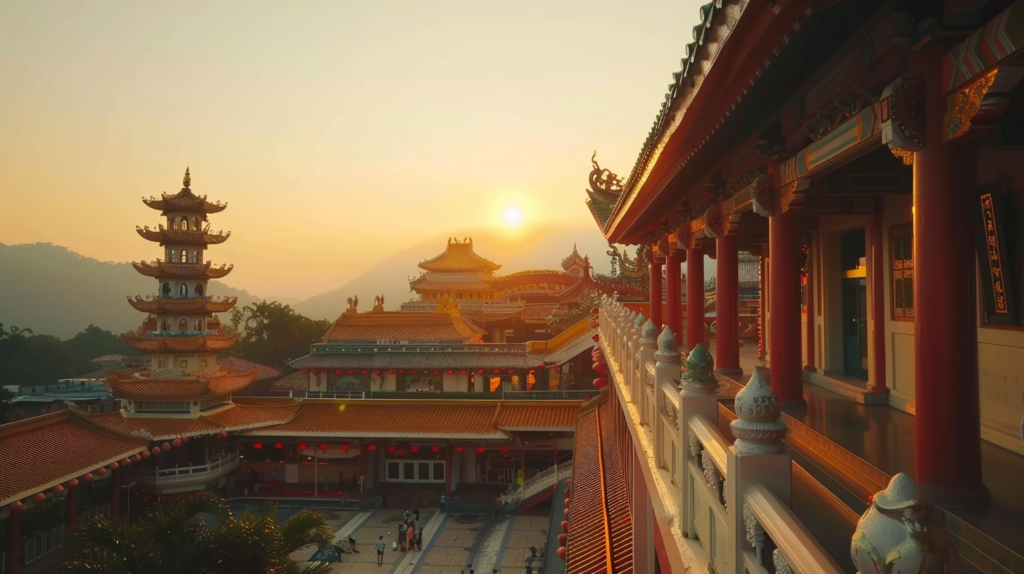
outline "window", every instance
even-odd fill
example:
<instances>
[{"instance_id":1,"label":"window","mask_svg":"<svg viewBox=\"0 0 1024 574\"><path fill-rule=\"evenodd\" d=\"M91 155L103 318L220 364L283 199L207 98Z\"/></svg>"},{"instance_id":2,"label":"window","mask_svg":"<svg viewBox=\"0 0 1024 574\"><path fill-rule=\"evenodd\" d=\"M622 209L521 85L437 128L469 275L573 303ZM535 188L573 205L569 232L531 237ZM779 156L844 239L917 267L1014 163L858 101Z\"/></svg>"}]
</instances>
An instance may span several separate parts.
<instances>
[{"instance_id":1,"label":"window","mask_svg":"<svg viewBox=\"0 0 1024 574\"><path fill-rule=\"evenodd\" d=\"M198 221L198 217L194 216L192 220L193 225L193 229L197 230L198 231L200 229Z\"/></svg>"},{"instance_id":2,"label":"window","mask_svg":"<svg viewBox=\"0 0 1024 574\"><path fill-rule=\"evenodd\" d=\"M890 228L892 289L891 296L893 319L898 320L914 321L914 288L913 284L914 270L913 241L913 225L910 223Z\"/></svg>"},{"instance_id":3,"label":"window","mask_svg":"<svg viewBox=\"0 0 1024 574\"><path fill-rule=\"evenodd\" d=\"M190 263L197 263L198 261L198 257L197 252L198 251L194 250L191 252L191 256Z\"/></svg>"},{"instance_id":4,"label":"window","mask_svg":"<svg viewBox=\"0 0 1024 574\"><path fill-rule=\"evenodd\" d=\"M169 283L163 283L162 288L162 292L163 296L168 297L170 296L171 292L171 287Z\"/></svg>"},{"instance_id":5,"label":"window","mask_svg":"<svg viewBox=\"0 0 1024 574\"><path fill-rule=\"evenodd\" d=\"M178 329L180 333L186 333L188 330L188 324L186 319L182 317L179 321Z\"/></svg>"},{"instance_id":6,"label":"window","mask_svg":"<svg viewBox=\"0 0 1024 574\"><path fill-rule=\"evenodd\" d=\"M169 332L170 330L170 324L169 320L165 319L163 322L163 326L162 330L165 332Z\"/></svg>"},{"instance_id":7,"label":"window","mask_svg":"<svg viewBox=\"0 0 1024 574\"><path fill-rule=\"evenodd\" d=\"M196 296L202 296L203 294L203 288L202 284L196 284L195 288L195 292Z\"/></svg>"},{"instance_id":8,"label":"window","mask_svg":"<svg viewBox=\"0 0 1024 574\"><path fill-rule=\"evenodd\" d=\"M180 255L180 262L182 263L186 263L187 261L187 253L185 249L182 249Z\"/></svg>"},{"instance_id":9,"label":"window","mask_svg":"<svg viewBox=\"0 0 1024 574\"><path fill-rule=\"evenodd\" d=\"M196 332L201 332L202 330L202 326L201 319L198 319L198 318L194 320L194 329L192 329Z\"/></svg>"},{"instance_id":10,"label":"window","mask_svg":"<svg viewBox=\"0 0 1024 574\"><path fill-rule=\"evenodd\" d=\"M179 285L179 295L182 297L187 297L188 295L188 289L186 284L183 283Z\"/></svg>"},{"instance_id":11,"label":"window","mask_svg":"<svg viewBox=\"0 0 1024 574\"><path fill-rule=\"evenodd\" d=\"M187 369L188 367L188 360L186 359L183 359L179 360L179 368L182 369Z\"/></svg>"},{"instance_id":12,"label":"window","mask_svg":"<svg viewBox=\"0 0 1024 574\"><path fill-rule=\"evenodd\" d=\"M187 217L183 216L181 218L181 230L186 231L190 230L189 229L189 221Z\"/></svg>"}]
</instances>

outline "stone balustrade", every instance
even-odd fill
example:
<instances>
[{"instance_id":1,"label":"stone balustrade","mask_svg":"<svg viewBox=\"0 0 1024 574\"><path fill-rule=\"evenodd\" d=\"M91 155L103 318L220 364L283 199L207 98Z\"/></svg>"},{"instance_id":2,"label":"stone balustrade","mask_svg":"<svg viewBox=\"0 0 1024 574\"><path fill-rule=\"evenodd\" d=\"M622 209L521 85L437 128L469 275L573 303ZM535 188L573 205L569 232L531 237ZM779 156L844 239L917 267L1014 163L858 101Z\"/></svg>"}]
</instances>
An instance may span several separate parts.
<instances>
[{"instance_id":1,"label":"stone balustrade","mask_svg":"<svg viewBox=\"0 0 1024 574\"><path fill-rule=\"evenodd\" d=\"M653 323L607 296L600 305L600 339L609 367L610 392L618 392L626 414L637 430L638 449L646 452L655 484L648 485L651 496L660 497L668 523L661 528L679 532L680 555L697 561L700 569L725 574L760 573L839 574L842 570L789 508L791 493L791 461L781 442L787 429L778 419L781 413L778 401L760 372L755 372L748 384L735 396L737 419L731 423L734 444L719 431L717 387L711 355L702 344L685 354L677 350L676 335L667 326L658 334Z\"/></svg>"}]
</instances>

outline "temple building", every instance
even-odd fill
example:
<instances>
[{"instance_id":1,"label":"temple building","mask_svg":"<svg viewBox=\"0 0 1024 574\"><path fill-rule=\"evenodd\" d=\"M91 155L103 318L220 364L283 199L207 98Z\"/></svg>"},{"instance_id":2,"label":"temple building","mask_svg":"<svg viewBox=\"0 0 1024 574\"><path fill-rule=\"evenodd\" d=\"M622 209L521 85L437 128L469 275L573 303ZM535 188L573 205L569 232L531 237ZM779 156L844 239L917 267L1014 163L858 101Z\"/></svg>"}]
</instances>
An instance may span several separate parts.
<instances>
[{"instance_id":1,"label":"temple building","mask_svg":"<svg viewBox=\"0 0 1024 574\"><path fill-rule=\"evenodd\" d=\"M695 569L723 572L893 572L920 558L964 572L1024 572L1024 511L1015 477L1024 473L1020 360L1024 355L1021 275L1024 245L1018 232L1024 219L1022 107L1024 103L1024 2L999 0L911 2L723 1L701 6L700 19L631 171L622 179L594 164L586 202L604 239L649 253L652 295L639 304L605 298L601 305L601 344L609 369L608 391L578 422L573 490L569 499L567 572L679 572ZM884 516L898 506L919 512L906 527L929 533L914 551L877 536L878 529L904 527ZM705 289L704 255L716 259L714 340L708 338L706 307L692 304ZM758 311L757 344L741 346L737 320L745 306ZM760 270L741 270L741 252L758 257ZM593 478L578 492L584 455ZM631 536L615 520L626 508L631 518Z\"/></svg>"}]
</instances>

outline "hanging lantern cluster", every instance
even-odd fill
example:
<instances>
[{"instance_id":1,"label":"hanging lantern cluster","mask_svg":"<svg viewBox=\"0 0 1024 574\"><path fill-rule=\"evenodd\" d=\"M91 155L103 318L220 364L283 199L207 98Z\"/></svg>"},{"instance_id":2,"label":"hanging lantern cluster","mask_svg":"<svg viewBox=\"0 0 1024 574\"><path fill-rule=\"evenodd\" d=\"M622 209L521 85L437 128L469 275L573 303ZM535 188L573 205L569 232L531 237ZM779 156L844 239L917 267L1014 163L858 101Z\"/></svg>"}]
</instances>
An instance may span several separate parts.
<instances>
[{"instance_id":1,"label":"hanging lantern cluster","mask_svg":"<svg viewBox=\"0 0 1024 574\"><path fill-rule=\"evenodd\" d=\"M560 525L562 530L562 533L558 535L557 539L559 543L559 547L557 550L557 555L564 561L566 557L567 533L568 528L569 510L571 488L566 490L564 502L565 506L563 512L567 520L563 520Z\"/></svg>"},{"instance_id":2,"label":"hanging lantern cluster","mask_svg":"<svg viewBox=\"0 0 1024 574\"><path fill-rule=\"evenodd\" d=\"M596 388L601 389L606 386L607 382L604 377L608 372L608 367L604 356L603 351L599 345L595 345L592 351L592 357L594 361L592 368L597 374L602 375L601 377L594 379L593 384Z\"/></svg>"}]
</instances>

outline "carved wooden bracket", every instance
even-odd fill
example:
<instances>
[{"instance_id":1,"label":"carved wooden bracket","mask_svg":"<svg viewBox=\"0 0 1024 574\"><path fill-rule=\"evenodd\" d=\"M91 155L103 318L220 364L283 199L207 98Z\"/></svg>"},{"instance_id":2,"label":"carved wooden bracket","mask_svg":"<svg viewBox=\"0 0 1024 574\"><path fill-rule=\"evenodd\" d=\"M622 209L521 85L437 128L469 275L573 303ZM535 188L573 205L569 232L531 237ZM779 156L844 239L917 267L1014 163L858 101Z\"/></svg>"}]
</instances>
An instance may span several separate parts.
<instances>
[{"instance_id":1,"label":"carved wooden bracket","mask_svg":"<svg viewBox=\"0 0 1024 574\"><path fill-rule=\"evenodd\" d=\"M981 76L974 81L947 97L947 111L943 119L943 141L948 141L964 135L970 130L972 118L980 111L986 94L996 79L999 69L995 68Z\"/></svg>"}]
</instances>

